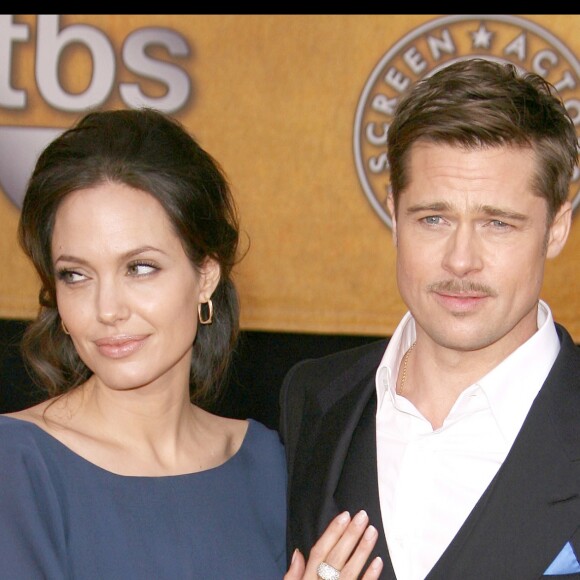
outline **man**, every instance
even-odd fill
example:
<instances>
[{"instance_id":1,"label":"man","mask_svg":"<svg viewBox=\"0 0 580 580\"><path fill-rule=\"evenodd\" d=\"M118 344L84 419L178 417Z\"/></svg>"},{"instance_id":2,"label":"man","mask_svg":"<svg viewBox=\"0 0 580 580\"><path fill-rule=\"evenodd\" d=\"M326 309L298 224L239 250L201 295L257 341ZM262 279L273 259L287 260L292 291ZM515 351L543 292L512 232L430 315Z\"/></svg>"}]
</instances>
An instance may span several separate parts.
<instances>
[{"instance_id":1,"label":"man","mask_svg":"<svg viewBox=\"0 0 580 580\"><path fill-rule=\"evenodd\" d=\"M388 200L397 252L397 277L400 293L408 309L389 342L383 341L296 365L286 376L281 393L281 432L287 448L289 476L289 554L295 546L306 552L336 512L366 510L380 534L374 554L384 558L383 578L404 580L529 579L558 574L580 575L580 351L564 328L554 323L549 306L540 299L545 262L561 253L571 226L570 182L578 157L577 137L571 120L553 88L535 74L520 76L514 67L480 59L456 62L420 82L400 104L387 136L392 188ZM340 570L341 561L327 561L328 569Z\"/></svg>"}]
</instances>

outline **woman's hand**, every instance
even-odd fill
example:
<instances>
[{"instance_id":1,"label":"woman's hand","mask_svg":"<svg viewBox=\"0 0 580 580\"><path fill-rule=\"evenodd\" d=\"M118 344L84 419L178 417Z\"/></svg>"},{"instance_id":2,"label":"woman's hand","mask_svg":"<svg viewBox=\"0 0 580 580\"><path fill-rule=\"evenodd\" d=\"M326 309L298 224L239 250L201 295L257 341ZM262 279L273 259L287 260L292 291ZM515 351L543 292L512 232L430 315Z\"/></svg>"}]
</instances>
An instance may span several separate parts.
<instances>
[{"instance_id":1,"label":"woman's hand","mask_svg":"<svg viewBox=\"0 0 580 580\"><path fill-rule=\"evenodd\" d=\"M316 570L323 561L340 572L340 580L375 580L379 578L383 565L381 558L377 557L370 564L365 573L361 576L363 568L374 547L378 537L377 529L369 525L367 513L361 510L352 520L348 512L344 512L335 517L311 550L308 562L305 562L304 557L297 549L294 553L291 564L283 580L320 580Z\"/></svg>"}]
</instances>

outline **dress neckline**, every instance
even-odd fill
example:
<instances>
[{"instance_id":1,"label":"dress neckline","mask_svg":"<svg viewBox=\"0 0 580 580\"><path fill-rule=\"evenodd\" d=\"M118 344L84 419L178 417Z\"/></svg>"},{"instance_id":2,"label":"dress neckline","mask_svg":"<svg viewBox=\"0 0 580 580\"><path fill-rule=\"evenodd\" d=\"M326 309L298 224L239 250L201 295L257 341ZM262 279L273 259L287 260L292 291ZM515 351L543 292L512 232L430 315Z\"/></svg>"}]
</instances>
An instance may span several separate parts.
<instances>
[{"instance_id":1,"label":"dress neckline","mask_svg":"<svg viewBox=\"0 0 580 580\"><path fill-rule=\"evenodd\" d=\"M76 461L90 468L114 478L120 478L136 480L176 480L179 478L192 478L196 476L202 476L214 473L221 469L226 469L230 467L238 461L240 455L247 446L249 438L254 429L255 420L247 418L248 425L241 444L238 450L234 454L221 464L204 470L174 475L149 476L143 475L129 475L119 474L102 467L91 461L74 451L50 433L42 428L34 422L6 415L0 415L0 420L17 423L31 429L37 433L46 441L54 447L73 458Z\"/></svg>"}]
</instances>

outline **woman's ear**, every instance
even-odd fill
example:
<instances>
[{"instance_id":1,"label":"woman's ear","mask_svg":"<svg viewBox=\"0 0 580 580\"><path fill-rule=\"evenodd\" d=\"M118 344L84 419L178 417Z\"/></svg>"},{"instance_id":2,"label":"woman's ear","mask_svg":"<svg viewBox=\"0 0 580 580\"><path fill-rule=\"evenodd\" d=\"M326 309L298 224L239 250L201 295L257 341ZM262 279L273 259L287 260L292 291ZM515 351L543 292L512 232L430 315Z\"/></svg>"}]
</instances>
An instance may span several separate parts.
<instances>
[{"instance_id":1,"label":"woman's ear","mask_svg":"<svg viewBox=\"0 0 580 580\"><path fill-rule=\"evenodd\" d=\"M200 302L207 302L215 290L220 280L221 270L219 263L215 259L207 257L200 271Z\"/></svg>"},{"instance_id":2,"label":"woman's ear","mask_svg":"<svg viewBox=\"0 0 580 580\"><path fill-rule=\"evenodd\" d=\"M554 258L559 255L565 245L571 228L572 210L571 204L568 200L557 212L548 230L546 249L546 258Z\"/></svg>"}]
</instances>

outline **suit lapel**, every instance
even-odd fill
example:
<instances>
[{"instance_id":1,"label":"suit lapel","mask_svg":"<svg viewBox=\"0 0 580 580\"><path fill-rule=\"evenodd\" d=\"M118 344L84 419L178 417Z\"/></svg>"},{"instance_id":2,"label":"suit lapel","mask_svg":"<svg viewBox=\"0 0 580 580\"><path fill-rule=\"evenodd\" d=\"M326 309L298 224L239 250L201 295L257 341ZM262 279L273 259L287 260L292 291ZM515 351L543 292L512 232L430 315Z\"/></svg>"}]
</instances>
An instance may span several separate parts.
<instances>
[{"instance_id":1,"label":"suit lapel","mask_svg":"<svg viewBox=\"0 0 580 580\"><path fill-rule=\"evenodd\" d=\"M323 397L307 400L305 404L301 430L297 446L290 500L293 519L298 525L303 524L311 543L315 541L338 511L333 497L351 437L368 399L368 391L373 382L371 376L374 372L368 374L356 384L355 388L345 395L338 391L332 392L333 387L337 388L341 385L332 384L322 393ZM302 532L296 537L304 537ZM304 546L307 551L312 546Z\"/></svg>"},{"instance_id":2,"label":"suit lapel","mask_svg":"<svg viewBox=\"0 0 580 580\"><path fill-rule=\"evenodd\" d=\"M298 547L306 554L334 516L347 509L353 514L360 509L366 509L372 524L379 529L381 548L376 552L382 556L387 569L391 566L385 543L379 504L376 466L375 409L375 373L384 349L384 344L382 350L369 353L333 382L305 402L302 425L296 451L297 460L294 466L293 484L290 491L290 509L292 514L293 537L304 539L303 545Z\"/></svg>"},{"instance_id":3,"label":"suit lapel","mask_svg":"<svg viewBox=\"0 0 580 580\"><path fill-rule=\"evenodd\" d=\"M487 578L512 579L515 569L520 578L538 578L579 527L580 523L580 377L580 367L577 347L564 337L561 352L552 370L534 403L503 465L448 548L427 577L428 580L449 580L480 577L483 569Z\"/></svg>"},{"instance_id":4,"label":"suit lapel","mask_svg":"<svg viewBox=\"0 0 580 580\"><path fill-rule=\"evenodd\" d=\"M344 463L335 494L335 500L342 509L347 509L353 514L362 509L367 511L370 521L377 529L379 537L370 559L380 555L384 563L382 576L383 580L396 578L388 552L382 519L378 489L376 434L376 416L377 400L376 395L373 391L354 431Z\"/></svg>"}]
</instances>

